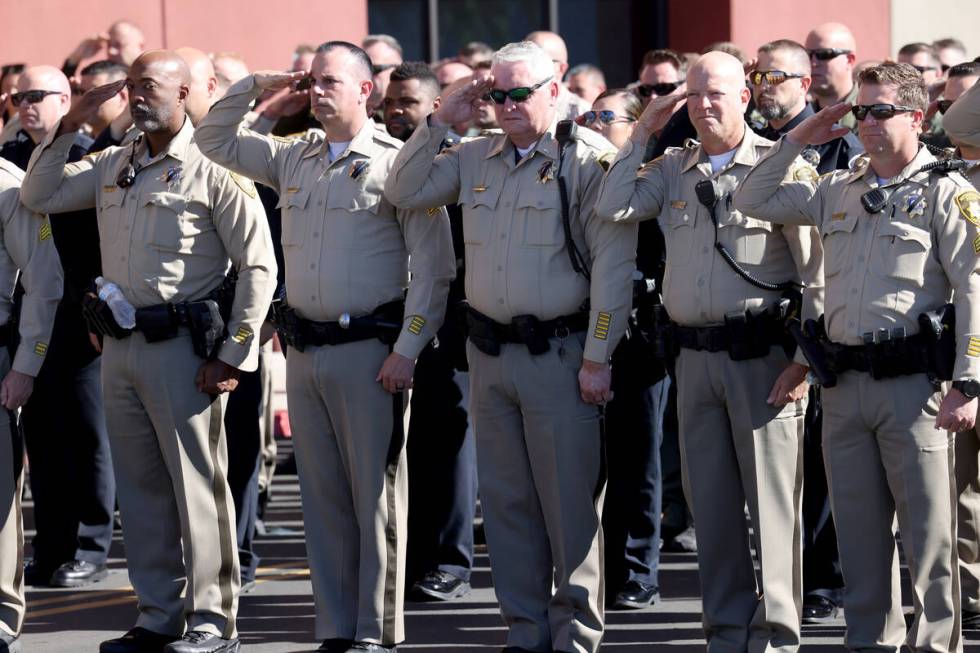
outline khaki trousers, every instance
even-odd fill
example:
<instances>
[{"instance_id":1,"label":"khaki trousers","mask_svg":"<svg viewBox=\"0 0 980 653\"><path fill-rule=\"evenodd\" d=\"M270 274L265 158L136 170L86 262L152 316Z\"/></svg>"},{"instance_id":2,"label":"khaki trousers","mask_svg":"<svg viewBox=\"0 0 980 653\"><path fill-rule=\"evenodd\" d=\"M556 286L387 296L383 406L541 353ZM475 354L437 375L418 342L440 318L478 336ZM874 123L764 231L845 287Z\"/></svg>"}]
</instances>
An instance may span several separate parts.
<instances>
[{"instance_id":1,"label":"khaki trousers","mask_svg":"<svg viewBox=\"0 0 980 653\"><path fill-rule=\"evenodd\" d=\"M933 428L940 398L924 374L877 380L864 373L848 372L840 375L837 387L823 389L823 431L824 457L845 585L844 602L847 631L844 645L853 650L897 651L904 644L914 651L961 651L959 586L957 566L953 445L949 433ZM913 586L914 621L907 635L902 609L898 554L894 530L896 514Z\"/></svg>"},{"instance_id":2,"label":"khaki trousers","mask_svg":"<svg viewBox=\"0 0 980 653\"><path fill-rule=\"evenodd\" d=\"M189 334L182 328L177 338L149 344L140 332L121 340L105 339L102 367L104 401L130 578L140 601L137 625L158 633L181 635L185 628L209 632L227 638L236 637L236 616L240 583L234 508L227 482L227 450L222 417L227 396L212 397L197 391L194 378L203 361L193 353Z\"/></svg>"},{"instance_id":3,"label":"khaki trousers","mask_svg":"<svg viewBox=\"0 0 980 653\"><path fill-rule=\"evenodd\" d=\"M578 382L584 336L576 333L563 342L552 338L550 351L533 357L523 344L504 344L499 357L487 356L467 342L471 386L470 412L476 440L479 486L494 585L504 621L509 629L507 644L533 651L597 652L602 637L604 600L602 536L600 514L605 486L605 464L599 411L581 400Z\"/></svg>"},{"instance_id":4,"label":"khaki trousers","mask_svg":"<svg viewBox=\"0 0 980 653\"><path fill-rule=\"evenodd\" d=\"M375 379L390 348L375 339L333 346L309 347L302 352L290 348L287 359L287 396L301 493L315 608L315 637L319 640L336 638L372 642L391 647L404 639L404 587L407 516L407 471L403 425L404 394L391 396Z\"/></svg>"},{"instance_id":5,"label":"khaki trousers","mask_svg":"<svg viewBox=\"0 0 980 653\"><path fill-rule=\"evenodd\" d=\"M274 352L271 341L260 347L259 354L261 363L259 367L262 387L262 404L260 408L261 458L258 479L259 492L269 493L276 466L277 446L275 438L275 427L274 412L272 408L273 386L273 359L282 354Z\"/></svg>"},{"instance_id":6,"label":"khaki trousers","mask_svg":"<svg viewBox=\"0 0 980 653\"><path fill-rule=\"evenodd\" d=\"M23 444L12 414L5 409L0 408L0 630L11 635L18 635L23 624L25 608L23 569L23 525L21 507L21 494L23 478ZM0 380L6 375L11 366L6 348L0 348Z\"/></svg>"},{"instance_id":7,"label":"khaki trousers","mask_svg":"<svg viewBox=\"0 0 980 653\"><path fill-rule=\"evenodd\" d=\"M698 559L703 600L703 624L709 653L780 651L789 652L799 649L802 602L802 551L801 518L803 429L806 400L789 403L780 410L765 402L776 379L789 362L782 350L774 346L767 357L744 361L732 361L727 352L710 352L682 349L676 363L678 413L684 488L694 519L698 545ZM757 578L753 562L744 506L748 505L760 570Z\"/></svg>"},{"instance_id":8,"label":"khaki trousers","mask_svg":"<svg viewBox=\"0 0 980 653\"><path fill-rule=\"evenodd\" d=\"M980 431L972 430L956 434L955 455L955 476L958 499L957 506L957 547L959 562L959 572L962 609L980 614Z\"/></svg>"}]
</instances>

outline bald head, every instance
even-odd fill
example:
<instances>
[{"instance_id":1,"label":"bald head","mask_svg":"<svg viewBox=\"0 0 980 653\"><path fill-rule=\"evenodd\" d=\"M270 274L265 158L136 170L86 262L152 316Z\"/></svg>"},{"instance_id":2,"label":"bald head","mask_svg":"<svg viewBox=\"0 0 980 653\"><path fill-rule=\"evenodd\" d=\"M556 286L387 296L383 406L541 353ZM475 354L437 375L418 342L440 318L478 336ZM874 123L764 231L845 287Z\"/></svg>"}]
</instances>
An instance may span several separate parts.
<instances>
[{"instance_id":1,"label":"bald head","mask_svg":"<svg viewBox=\"0 0 980 653\"><path fill-rule=\"evenodd\" d=\"M828 106L846 97L853 87L853 71L856 60L856 43L853 35L847 26L840 23L831 22L818 25L808 35L805 42L805 48L811 53L812 85L810 90L821 107Z\"/></svg>"},{"instance_id":2,"label":"bald head","mask_svg":"<svg viewBox=\"0 0 980 653\"><path fill-rule=\"evenodd\" d=\"M816 27L808 34L805 45L807 49L826 48L835 48L856 51L856 42L852 33L848 27L841 23L831 22L821 24Z\"/></svg>"},{"instance_id":3,"label":"bald head","mask_svg":"<svg viewBox=\"0 0 980 653\"><path fill-rule=\"evenodd\" d=\"M720 154L735 148L744 136L744 114L751 95L745 84L745 74L741 62L732 55L718 51L711 51L698 58L687 73L687 102L689 114L701 140L709 154Z\"/></svg>"},{"instance_id":4,"label":"bald head","mask_svg":"<svg viewBox=\"0 0 980 653\"><path fill-rule=\"evenodd\" d=\"M185 112L185 105L191 82L191 72L185 60L176 52L167 50L152 50L144 53L136 59L130 69L127 81L127 87L130 93L130 107L134 122L138 128L147 133L164 132L176 133L183 123Z\"/></svg>"},{"instance_id":5,"label":"bald head","mask_svg":"<svg viewBox=\"0 0 980 653\"><path fill-rule=\"evenodd\" d=\"M465 64L451 61L440 66L435 72L438 81L441 88L445 88L448 85L460 79L469 78L472 74L472 69Z\"/></svg>"},{"instance_id":6,"label":"bald head","mask_svg":"<svg viewBox=\"0 0 980 653\"><path fill-rule=\"evenodd\" d=\"M190 74L189 92L186 101L186 111L193 124L198 124L206 115L211 106L216 100L218 85L213 63L209 57L203 51L189 47L176 48L175 52L187 63Z\"/></svg>"},{"instance_id":7,"label":"bald head","mask_svg":"<svg viewBox=\"0 0 980 653\"><path fill-rule=\"evenodd\" d=\"M145 38L141 29L133 22L126 20L120 20L113 23L108 30L107 56L110 60L130 66L145 48Z\"/></svg>"},{"instance_id":8,"label":"bald head","mask_svg":"<svg viewBox=\"0 0 980 653\"><path fill-rule=\"evenodd\" d=\"M249 70L245 61L235 54L220 53L213 56L212 61L218 84L217 94L218 98L222 97L227 91L229 86L249 75Z\"/></svg>"},{"instance_id":9,"label":"bald head","mask_svg":"<svg viewBox=\"0 0 980 653\"><path fill-rule=\"evenodd\" d=\"M567 47L562 37L552 31L534 31L526 36L525 40L533 42L543 49L553 61L555 67L556 81L560 81L563 77L568 68L568 54Z\"/></svg>"},{"instance_id":10,"label":"bald head","mask_svg":"<svg viewBox=\"0 0 980 653\"><path fill-rule=\"evenodd\" d=\"M67 78L58 68L44 65L27 68L16 82L16 93L25 94L23 99L16 105L21 121L21 126L36 143L42 140L48 131L53 128L70 107L71 89ZM31 94L30 91L40 91L42 94Z\"/></svg>"}]
</instances>

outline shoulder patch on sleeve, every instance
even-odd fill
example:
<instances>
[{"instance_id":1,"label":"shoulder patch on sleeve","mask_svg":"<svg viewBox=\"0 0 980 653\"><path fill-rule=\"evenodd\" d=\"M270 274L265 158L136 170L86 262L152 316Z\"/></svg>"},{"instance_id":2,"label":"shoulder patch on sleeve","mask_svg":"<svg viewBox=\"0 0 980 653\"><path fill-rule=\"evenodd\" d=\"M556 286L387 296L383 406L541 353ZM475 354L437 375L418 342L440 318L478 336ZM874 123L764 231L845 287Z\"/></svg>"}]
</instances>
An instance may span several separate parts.
<instances>
[{"instance_id":1,"label":"shoulder patch on sleeve","mask_svg":"<svg viewBox=\"0 0 980 653\"><path fill-rule=\"evenodd\" d=\"M813 168L809 163L801 163L793 168L793 179L796 181L813 181L818 180L819 176L815 168Z\"/></svg>"},{"instance_id":2,"label":"shoulder patch on sleeve","mask_svg":"<svg viewBox=\"0 0 980 653\"><path fill-rule=\"evenodd\" d=\"M975 190L969 190L958 193L955 197L955 202L960 211L961 215L968 221L976 226L980 227L980 194Z\"/></svg>"},{"instance_id":3,"label":"shoulder patch on sleeve","mask_svg":"<svg viewBox=\"0 0 980 653\"><path fill-rule=\"evenodd\" d=\"M229 171L229 175L235 184L248 196L254 200L257 196L257 189L252 181L234 172Z\"/></svg>"},{"instance_id":4,"label":"shoulder patch on sleeve","mask_svg":"<svg viewBox=\"0 0 980 653\"><path fill-rule=\"evenodd\" d=\"M46 218L42 223L39 229L39 240L44 241L50 239L52 236L52 229L49 221Z\"/></svg>"}]
</instances>

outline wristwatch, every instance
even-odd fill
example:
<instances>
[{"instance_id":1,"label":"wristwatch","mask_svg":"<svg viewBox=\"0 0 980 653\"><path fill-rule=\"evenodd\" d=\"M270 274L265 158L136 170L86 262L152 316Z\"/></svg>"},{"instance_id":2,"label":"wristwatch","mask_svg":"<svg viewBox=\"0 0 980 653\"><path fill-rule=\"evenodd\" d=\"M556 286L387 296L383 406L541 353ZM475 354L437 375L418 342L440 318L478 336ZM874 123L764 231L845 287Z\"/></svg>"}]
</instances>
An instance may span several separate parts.
<instances>
[{"instance_id":1,"label":"wristwatch","mask_svg":"<svg viewBox=\"0 0 980 653\"><path fill-rule=\"evenodd\" d=\"M952 387L962 393L966 398L971 400L980 396L980 381L973 379L966 379L952 382Z\"/></svg>"}]
</instances>

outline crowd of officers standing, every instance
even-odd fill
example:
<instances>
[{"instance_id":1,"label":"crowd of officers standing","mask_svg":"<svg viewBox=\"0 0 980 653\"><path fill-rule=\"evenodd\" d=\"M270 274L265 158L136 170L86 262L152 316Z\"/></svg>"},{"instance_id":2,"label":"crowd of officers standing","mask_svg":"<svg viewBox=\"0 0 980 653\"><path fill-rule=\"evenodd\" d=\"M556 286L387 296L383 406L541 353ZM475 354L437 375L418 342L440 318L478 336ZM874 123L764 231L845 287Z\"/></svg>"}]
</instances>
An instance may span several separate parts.
<instances>
[{"instance_id":1,"label":"crowd of officers standing","mask_svg":"<svg viewBox=\"0 0 980 653\"><path fill-rule=\"evenodd\" d=\"M392 651L404 640L405 589L448 601L469 590L477 478L494 585L511 652L594 653L602 641L607 599L617 608L645 607L659 600L657 567L668 489L659 452L668 432L679 434L679 466L696 535L708 651L798 650L802 619L820 621L845 606L848 649L961 651L961 629L980 620L980 477L975 426L980 385L980 253L980 63L951 64L945 80L926 80L921 49L902 49L908 63L872 62L853 77L855 43L845 25L821 24L802 43L772 40L747 64L722 45L688 62L666 49L649 53L635 87L575 96L595 70L569 67L559 35L538 31L473 65L403 63L391 38L329 42L299 54L291 72L247 72L193 49L142 51L129 22L113 25L110 60L80 71L88 89L70 102L76 50L61 69L41 65L23 70L13 93L20 129L0 152L0 373L0 401L9 415L0 428L0 651L21 651L25 582L77 586L104 578L116 498L139 615L132 630L99 646L102 653L238 651L238 597L254 583L257 558L251 550L263 456L260 434L225 436L260 421L263 357L275 327L287 351L287 394L302 500L319 652ZM39 521L34 560L23 567L21 429L26 437ZM86 473L75 520L44 511L59 499L49 476ZM908 628L902 610L895 520L911 575L914 611ZM96 464L83 470L42 435L69 424L86 435L64 449ZM271 126L292 115L290 136Z\"/></svg>"}]
</instances>

